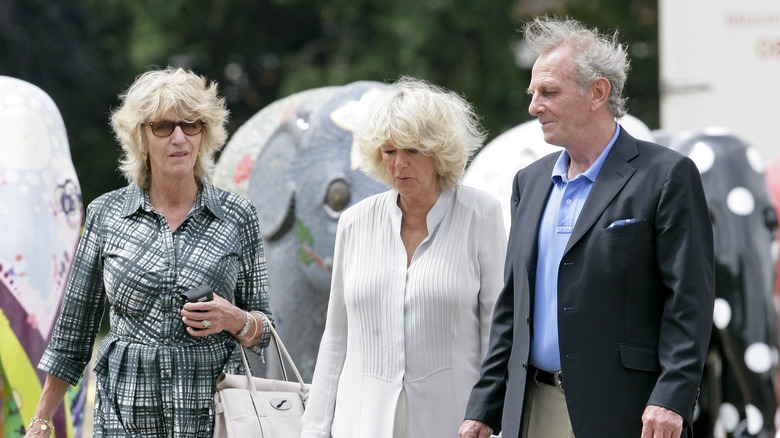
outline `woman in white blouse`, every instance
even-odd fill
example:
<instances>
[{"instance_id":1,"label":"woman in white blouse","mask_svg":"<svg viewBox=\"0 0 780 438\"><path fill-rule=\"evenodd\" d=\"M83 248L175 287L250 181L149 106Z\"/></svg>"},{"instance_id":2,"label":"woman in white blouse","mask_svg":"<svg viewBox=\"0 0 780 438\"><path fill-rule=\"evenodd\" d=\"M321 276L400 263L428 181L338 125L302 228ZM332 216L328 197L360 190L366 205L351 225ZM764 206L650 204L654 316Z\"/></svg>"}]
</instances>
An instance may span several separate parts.
<instances>
[{"instance_id":1,"label":"woman in white blouse","mask_svg":"<svg viewBox=\"0 0 780 438\"><path fill-rule=\"evenodd\" d=\"M459 185L468 158L481 144L485 136L470 104L455 93L417 79L402 77L373 102L366 122L354 133L363 171L392 189L364 200L345 211L339 219L327 321L316 364L310 401L302 421L304 438L456 437L471 388L478 378L481 361L487 350L493 306L502 285L506 238L499 201L485 192Z\"/></svg>"}]
</instances>

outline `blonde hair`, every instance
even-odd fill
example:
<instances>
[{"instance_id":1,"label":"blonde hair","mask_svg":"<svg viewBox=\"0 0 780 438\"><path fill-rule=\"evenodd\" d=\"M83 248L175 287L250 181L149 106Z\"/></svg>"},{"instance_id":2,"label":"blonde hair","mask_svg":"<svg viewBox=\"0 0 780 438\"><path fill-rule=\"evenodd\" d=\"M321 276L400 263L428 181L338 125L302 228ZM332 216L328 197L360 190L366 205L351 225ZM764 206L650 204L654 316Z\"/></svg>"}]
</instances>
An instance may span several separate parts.
<instances>
[{"instance_id":1,"label":"blonde hair","mask_svg":"<svg viewBox=\"0 0 780 438\"><path fill-rule=\"evenodd\" d=\"M130 184L134 183L143 189L149 189L151 172L142 155L147 149L147 142L143 123L159 119L166 112L172 108L183 120L190 122L201 120L204 124L201 136L199 155L196 160L194 172L197 183L211 179L214 166L214 156L224 145L227 139L226 123L229 114L224 98L218 97L218 87L216 82L207 82L206 78L180 68L166 67L168 68L149 71L138 76L130 87L120 97L121 105L111 112L110 125L122 149L119 169Z\"/></svg>"},{"instance_id":2,"label":"blonde hair","mask_svg":"<svg viewBox=\"0 0 780 438\"><path fill-rule=\"evenodd\" d=\"M406 76L402 76L371 103L366 121L354 133L361 168L367 175L393 188L393 178L384 164L380 148L387 144L402 149L415 149L434 158L436 170L438 175L437 186L440 191L457 185L463 175L468 159L482 144L485 139L485 133L470 103L456 93L422 80Z\"/></svg>"}]
</instances>

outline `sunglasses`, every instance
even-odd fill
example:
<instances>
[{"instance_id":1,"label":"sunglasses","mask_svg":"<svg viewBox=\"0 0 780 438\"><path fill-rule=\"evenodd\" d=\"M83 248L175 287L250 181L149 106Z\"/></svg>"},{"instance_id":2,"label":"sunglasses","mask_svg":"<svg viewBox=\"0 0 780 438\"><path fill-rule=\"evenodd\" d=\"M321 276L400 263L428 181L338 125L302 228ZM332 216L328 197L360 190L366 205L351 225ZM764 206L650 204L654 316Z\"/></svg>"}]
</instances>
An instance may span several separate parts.
<instances>
[{"instance_id":1,"label":"sunglasses","mask_svg":"<svg viewBox=\"0 0 780 438\"><path fill-rule=\"evenodd\" d=\"M198 120L193 122L179 121L180 122L161 121L146 122L142 124L150 126L153 134L158 137L166 137L171 135L177 126L181 128L182 132L186 135L195 135L200 134L204 125L202 121Z\"/></svg>"}]
</instances>

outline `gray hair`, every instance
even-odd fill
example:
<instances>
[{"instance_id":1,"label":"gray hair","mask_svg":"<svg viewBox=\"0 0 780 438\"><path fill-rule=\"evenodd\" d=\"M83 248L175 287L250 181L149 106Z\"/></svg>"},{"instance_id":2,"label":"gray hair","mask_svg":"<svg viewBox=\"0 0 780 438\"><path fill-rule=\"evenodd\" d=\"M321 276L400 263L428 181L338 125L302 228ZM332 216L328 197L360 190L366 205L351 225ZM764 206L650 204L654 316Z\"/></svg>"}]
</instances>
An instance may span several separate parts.
<instances>
[{"instance_id":1,"label":"gray hair","mask_svg":"<svg viewBox=\"0 0 780 438\"><path fill-rule=\"evenodd\" d=\"M486 135L471 104L456 93L420 79L402 76L371 103L366 120L354 133L361 169L368 175L392 188L393 178L384 165L380 148L386 144L402 149L415 149L426 155L433 156L438 177L436 186L440 191L457 185L464 173L468 158L483 144Z\"/></svg>"},{"instance_id":2,"label":"gray hair","mask_svg":"<svg viewBox=\"0 0 780 438\"><path fill-rule=\"evenodd\" d=\"M224 145L227 139L226 127L228 112L224 98L218 97L218 85L214 82L208 83L206 78L180 68L168 68L149 71L138 76L132 85L120 97L121 105L111 112L110 125L122 149L119 169L128 181L137 185L144 190L149 188L151 177L151 170L142 157L143 152L147 149L147 142L143 123L156 120L172 108L180 118L190 122L200 120L204 123L199 151L194 170L196 180L199 184L203 181L211 179L214 166L214 156Z\"/></svg>"},{"instance_id":3,"label":"gray hair","mask_svg":"<svg viewBox=\"0 0 780 438\"><path fill-rule=\"evenodd\" d=\"M627 54L626 46L619 42L617 31L610 35L599 33L598 29L590 29L576 20L545 17L538 17L533 20L525 23L523 27L524 41L527 48L537 55L546 54L562 46L569 48L573 54L574 70L580 91L583 95L588 87L599 78L606 78L610 84L610 91L606 105L617 120L626 114L626 99L622 94L630 64Z\"/></svg>"}]
</instances>

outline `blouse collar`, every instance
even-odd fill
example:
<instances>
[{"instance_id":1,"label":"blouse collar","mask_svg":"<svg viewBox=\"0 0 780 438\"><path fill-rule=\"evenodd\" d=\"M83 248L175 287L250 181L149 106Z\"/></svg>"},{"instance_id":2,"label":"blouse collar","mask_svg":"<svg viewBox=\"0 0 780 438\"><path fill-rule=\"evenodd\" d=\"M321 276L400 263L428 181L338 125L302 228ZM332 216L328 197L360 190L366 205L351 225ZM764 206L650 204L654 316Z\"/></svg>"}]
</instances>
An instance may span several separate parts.
<instances>
[{"instance_id":1,"label":"blouse collar","mask_svg":"<svg viewBox=\"0 0 780 438\"><path fill-rule=\"evenodd\" d=\"M455 191L455 187L444 190L440 193L437 200L428 213L426 219L426 223L428 230L428 234L430 237L443 220L452 203ZM388 204L388 213L395 219L400 227L402 212L398 205L398 196L400 196L397 190L392 189Z\"/></svg>"},{"instance_id":2,"label":"blouse collar","mask_svg":"<svg viewBox=\"0 0 780 438\"><path fill-rule=\"evenodd\" d=\"M196 212L205 208L218 218L224 220L224 213L222 205L218 200L217 189L207 181L203 181L198 190L193 206L192 210ZM140 189L136 184L129 184L127 193L122 210L122 216L126 217L130 216L140 209L148 212L152 211L152 207L149 198L148 190Z\"/></svg>"}]
</instances>

